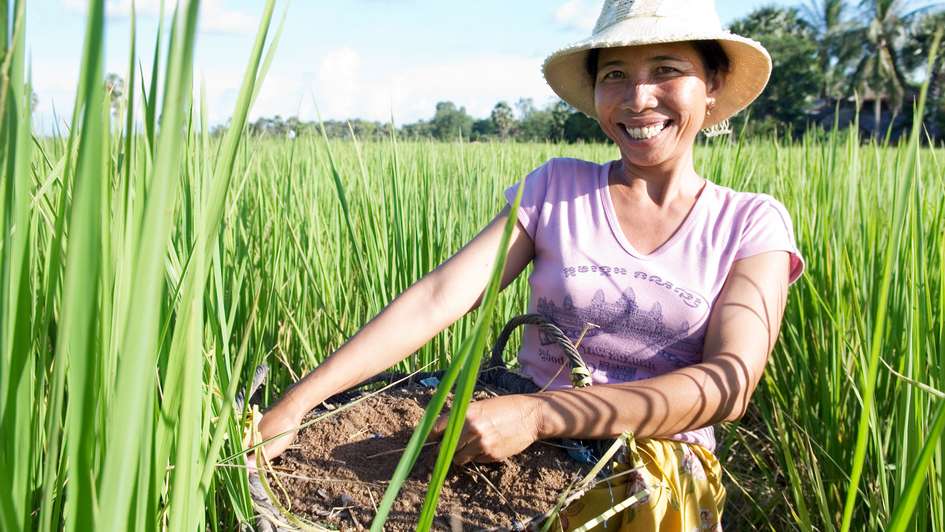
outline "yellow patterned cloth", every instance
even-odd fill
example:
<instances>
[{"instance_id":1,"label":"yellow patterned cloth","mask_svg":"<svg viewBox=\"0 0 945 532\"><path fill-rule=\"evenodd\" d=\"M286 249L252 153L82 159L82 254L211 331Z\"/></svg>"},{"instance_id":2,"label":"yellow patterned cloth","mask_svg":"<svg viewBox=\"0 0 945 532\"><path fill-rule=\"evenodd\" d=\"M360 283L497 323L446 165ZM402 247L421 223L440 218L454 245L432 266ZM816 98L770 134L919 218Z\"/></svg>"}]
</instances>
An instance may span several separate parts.
<instances>
[{"instance_id":1,"label":"yellow patterned cloth","mask_svg":"<svg viewBox=\"0 0 945 532\"><path fill-rule=\"evenodd\" d=\"M630 438L626 449L613 463L613 474L619 476L594 488L564 509L549 530L576 530L617 507L619 511L587 530L612 532L677 531L721 531L721 519L725 495L721 477L722 471L719 462L710 451L698 445L663 439L643 439L636 441Z\"/></svg>"}]
</instances>

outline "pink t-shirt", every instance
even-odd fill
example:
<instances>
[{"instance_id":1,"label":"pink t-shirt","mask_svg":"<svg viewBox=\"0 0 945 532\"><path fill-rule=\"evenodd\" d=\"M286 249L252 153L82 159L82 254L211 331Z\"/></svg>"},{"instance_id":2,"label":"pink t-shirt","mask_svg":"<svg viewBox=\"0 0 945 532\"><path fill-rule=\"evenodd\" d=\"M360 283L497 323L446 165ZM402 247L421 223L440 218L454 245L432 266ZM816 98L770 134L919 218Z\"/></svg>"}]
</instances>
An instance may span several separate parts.
<instances>
[{"instance_id":1,"label":"pink t-shirt","mask_svg":"<svg viewBox=\"0 0 945 532\"><path fill-rule=\"evenodd\" d=\"M687 218L669 240L647 256L636 251L622 233L607 186L610 163L600 164L574 159L552 159L527 175L518 218L535 244L534 270L529 279L530 289L529 310L549 317L573 341L579 337L586 322L600 326L589 330L578 349L592 373L593 383L611 383L644 379L701 362L709 314L735 261L768 251L781 250L791 252L790 284L800 276L805 265L795 243L790 216L782 204L769 195L735 191L708 181ZM522 371L542 387L550 381L565 360L562 350L552 341L542 337L535 326L526 326L519 356ZM696 443L714 451L715 439L711 426L676 435L672 439ZM570 386L567 368L547 388L554 389ZM513 203L518 183L504 190L509 204Z\"/></svg>"}]
</instances>

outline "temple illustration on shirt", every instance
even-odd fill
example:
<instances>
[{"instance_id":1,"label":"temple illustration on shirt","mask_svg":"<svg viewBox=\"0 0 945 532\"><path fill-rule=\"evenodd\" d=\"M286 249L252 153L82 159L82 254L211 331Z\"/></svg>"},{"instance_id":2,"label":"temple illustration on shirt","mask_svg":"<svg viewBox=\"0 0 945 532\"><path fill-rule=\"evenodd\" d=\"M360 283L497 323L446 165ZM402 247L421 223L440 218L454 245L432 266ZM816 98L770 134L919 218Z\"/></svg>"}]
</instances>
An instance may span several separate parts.
<instances>
[{"instance_id":1,"label":"temple illustration on shirt","mask_svg":"<svg viewBox=\"0 0 945 532\"><path fill-rule=\"evenodd\" d=\"M701 337L693 338L693 332L689 322L683 320L676 328L665 322L661 304L657 300L648 311L639 305L633 288L627 287L614 302L607 302L603 289L597 290L587 306L575 305L571 296L566 294L560 306L552 300L542 297L537 300L536 311L553 321L565 335L575 341L580 337L587 324L594 324L584 334L583 345L597 336L608 335L613 338L626 341L628 346L633 345L662 358L674 366L681 367L693 362L664 349L671 346L691 354L700 353L702 348ZM555 344L554 340L539 331L539 340L542 345Z\"/></svg>"}]
</instances>

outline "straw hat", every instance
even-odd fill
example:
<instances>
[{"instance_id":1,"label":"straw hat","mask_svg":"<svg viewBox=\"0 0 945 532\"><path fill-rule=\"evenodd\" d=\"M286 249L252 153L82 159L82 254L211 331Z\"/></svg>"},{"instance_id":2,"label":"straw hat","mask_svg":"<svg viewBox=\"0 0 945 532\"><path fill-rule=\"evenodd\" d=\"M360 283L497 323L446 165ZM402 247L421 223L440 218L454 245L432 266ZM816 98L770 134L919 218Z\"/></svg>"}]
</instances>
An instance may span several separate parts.
<instances>
[{"instance_id":1,"label":"straw hat","mask_svg":"<svg viewBox=\"0 0 945 532\"><path fill-rule=\"evenodd\" d=\"M554 52L544 61L543 72L549 85L561 98L588 116L597 119L594 102L594 86L584 67L588 51L594 49L699 40L717 40L728 56L731 66L711 114L706 117L704 127L710 128L719 124L746 107L760 94L767 83L772 69L771 58L763 46L756 41L723 30L713 0L605 0L600 16L590 37Z\"/></svg>"}]
</instances>

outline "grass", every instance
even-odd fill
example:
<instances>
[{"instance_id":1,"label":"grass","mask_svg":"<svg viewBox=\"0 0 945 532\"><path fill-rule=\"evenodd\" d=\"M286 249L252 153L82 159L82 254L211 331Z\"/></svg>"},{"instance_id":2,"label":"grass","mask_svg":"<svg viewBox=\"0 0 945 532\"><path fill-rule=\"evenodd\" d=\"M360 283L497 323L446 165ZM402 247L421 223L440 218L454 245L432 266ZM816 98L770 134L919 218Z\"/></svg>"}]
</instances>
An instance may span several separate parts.
<instances>
[{"instance_id":1,"label":"grass","mask_svg":"<svg viewBox=\"0 0 945 532\"><path fill-rule=\"evenodd\" d=\"M232 530L253 515L242 470L217 463L240 452L243 412L235 412L232 398L262 360L274 367L262 403L269 404L295 377L311 369L403 290L459 248L502 208L502 190L551 157L566 155L601 162L618 156L613 147L592 145L431 143L326 141L320 136L291 140L246 138L243 125L280 33L270 31L273 1L266 4L230 130L221 138L212 138L191 78L197 2L180 6L148 70L129 65L129 100L117 116L110 115L103 87L104 2L91 1L77 102L67 134L48 138L31 137L29 70L24 54L25 2L3 2L0 90L0 224L0 478L10 479L0 494L0 529ZM808 270L791 291L780 340L746 420L721 427L719 456L732 473L733 528L945 530L945 457L940 442L945 420L941 391L945 384L945 151L866 143L843 132L814 135L790 144L770 140L718 141L697 149L697 168L722 186L771 194L787 205ZM487 307L459 321L406 360L402 369L460 364L470 370L506 319L526 310L527 271Z\"/></svg>"}]
</instances>

